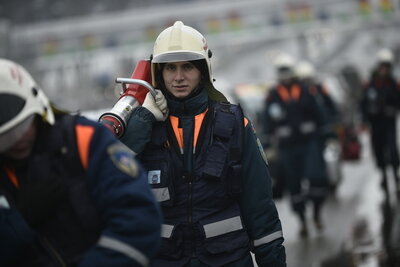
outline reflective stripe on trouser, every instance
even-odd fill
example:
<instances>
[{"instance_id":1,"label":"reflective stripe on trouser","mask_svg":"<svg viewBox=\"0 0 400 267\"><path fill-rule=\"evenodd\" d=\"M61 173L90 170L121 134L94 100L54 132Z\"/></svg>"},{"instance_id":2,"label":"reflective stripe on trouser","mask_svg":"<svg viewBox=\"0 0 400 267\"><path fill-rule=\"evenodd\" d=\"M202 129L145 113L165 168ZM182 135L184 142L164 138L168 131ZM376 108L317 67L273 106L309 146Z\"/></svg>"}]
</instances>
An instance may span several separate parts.
<instances>
[{"instance_id":1,"label":"reflective stripe on trouser","mask_svg":"<svg viewBox=\"0 0 400 267\"><path fill-rule=\"evenodd\" d=\"M113 250L123 254L128 257L134 260L143 266L148 266L149 262L149 259L141 252L135 248L119 240L112 238L104 236L102 236L99 241L98 244L99 246L107 248L111 250Z\"/></svg>"},{"instance_id":2,"label":"reflective stripe on trouser","mask_svg":"<svg viewBox=\"0 0 400 267\"><path fill-rule=\"evenodd\" d=\"M281 138L285 138L289 137L292 133L292 129L290 127L286 126L280 126L282 127L278 127L276 131L277 136Z\"/></svg>"},{"instance_id":3,"label":"reflective stripe on trouser","mask_svg":"<svg viewBox=\"0 0 400 267\"><path fill-rule=\"evenodd\" d=\"M316 129L316 124L314 122L310 121L306 121L306 122L301 123L299 127L300 128L300 132L304 134L308 134L314 132Z\"/></svg>"},{"instance_id":4,"label":"reflective stripe on trouser","mask_svg":"<svg viewBox=\"0 0 400 267\"><path fill-rule=\"evenodd\" d=\"M254 240L253 243L255 247L265 244L266 244L275 240L279 238L283 237L283 234L281 230L280 230L265 236L261 238Z\"/></svg>"},{"instance_id":5,"label":"reflective stripe on trouser","mask_svg":"<svg viewBox=\"0 0 400 267\"><path fill-rule=\"evenodd\" d=\"M204 225L204 230L206 237L207 238L208 238L220 235L239 230L243 229L243 227L240 216L236 216L231 218Z\"/></svg>"}]
</instances>

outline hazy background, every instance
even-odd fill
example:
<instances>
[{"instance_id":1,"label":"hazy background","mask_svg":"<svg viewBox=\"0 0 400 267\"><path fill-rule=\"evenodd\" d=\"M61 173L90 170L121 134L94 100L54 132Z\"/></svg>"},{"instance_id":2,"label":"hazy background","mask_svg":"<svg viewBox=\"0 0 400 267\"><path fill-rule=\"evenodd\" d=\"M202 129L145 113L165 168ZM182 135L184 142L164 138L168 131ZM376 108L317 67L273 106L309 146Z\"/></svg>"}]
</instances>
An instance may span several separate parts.
<instances>
[{"instance_id":1,"label":"hazy background","mask_svg":"<svg viewBox=\"0 0 400 267\"><path fill-rule=\"evenodd\" d=\"M271 63L274 56L281 51L290 53L298 59L306 59L317 65L321 78L332 84L332 90L338 91L342 70L350 65L364 78L374 62L376 52L382 47L392 48L398 57L400 46L399 33L400 15L399 0L298 0L284 1L262 0L230 1L216 0L135 0L87 0L83 1L37 0L28 1L18 0L0 0L0 55L17 61L26 66L56 103L66 108L83 110L107 107L115 103L114 82L116 76L130 77L137 60L148 58L152 51L152 46L157 35L176 20L181 20L186 24L194 27L204 34L214 55L212 59L214 75L220 88L229 92L239 84L273 82L274 74ZM340 92L333 92L340 97Z\"/></svg>"},{"instance_id":2,"label":"hazy background","mask_svg":"<svg viewBox=\"0 0 400 267\"><path fill-rule=\"evenodd\" d=\"M137 61L149 58L156 36L176 20L180 20L204 34L213 53L212 66L217 88L221 90L234 102L238 102L243 106L245 114L257 125L266 92L275 81L275 75L272 63L275 56L282 52L289 53L298 60L308 60L316 66L318 79L325 84L342 112L344 125L358 124L357 103L362 83L367 79L376 59L376 53L382 48L390 48L396 56L394 67L395 73L400 78L400 0L207 0L68 0L0 0L0 56L15 60L27 68L53 101L62 108L74 111L81 111L96 120L104 110L110 109L117 100L120 87L114 83L116 77L130 77ZM399 231L393 234L389 226L394 216L400 221L396 200L382 206L382 193L379 186L380 175L374 164L369 148L368 135L364 133L359 136L363 146L361 158L354 162L343 162L339 167L343 177L335 194L328 199L324 216L327 226L322 234L312 231L308 241L298 238L298 223L289 207L288 197L276 201L283 227L289 267L345 266L378 267L378 259L386 255L389 242L384 231L389 231L389 235L400 236ZM368 253L352 265L339 264L336 260L342 260L350 253L354 260L363 248L358 248L352 234L360 218L366 219L370 228L365 232L373 245L367 244ZM328 266L328 258L335 262Z\"/></svg>"}]
</instances>

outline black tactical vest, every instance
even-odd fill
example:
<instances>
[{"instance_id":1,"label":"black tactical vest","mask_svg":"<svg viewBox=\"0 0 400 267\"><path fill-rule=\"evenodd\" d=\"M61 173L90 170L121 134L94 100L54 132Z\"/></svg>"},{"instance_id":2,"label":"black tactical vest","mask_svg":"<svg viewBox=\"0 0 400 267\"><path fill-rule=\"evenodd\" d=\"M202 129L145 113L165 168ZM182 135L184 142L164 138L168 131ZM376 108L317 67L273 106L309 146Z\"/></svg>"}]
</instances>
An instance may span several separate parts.
<instances>
[{"instance_id":1,"label":"black tactical vest","mask_svg":"<svg viewBox=\"0 0 400 267\"><path fill-rule=\"evenodd\" d=\"M241 218L241 213L238 203L238 198L242 189L241 166L241 159L243 140L244 118L240 107L227 103L212 103L209 108L201 126L193 159L193 171L187 173L183 166L183 156L179 148L170 122L158 122L153 128L151 140L139 157L147 170L149 180L154 192L162 207L164 218L161 249L153 266L182 266L188 262L191 257L196 257L206 264L213 266L219 266L241 258L249 252L250 241Z\"/></svg>"}]
</instances>

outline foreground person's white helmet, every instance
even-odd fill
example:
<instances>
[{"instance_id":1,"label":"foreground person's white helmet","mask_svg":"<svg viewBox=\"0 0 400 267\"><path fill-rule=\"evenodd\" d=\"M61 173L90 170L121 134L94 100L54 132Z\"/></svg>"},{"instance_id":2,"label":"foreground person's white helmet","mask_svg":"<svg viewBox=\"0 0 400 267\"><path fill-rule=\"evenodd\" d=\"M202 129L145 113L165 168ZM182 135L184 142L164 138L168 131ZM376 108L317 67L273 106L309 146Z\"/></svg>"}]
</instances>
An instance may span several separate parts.
<instances>
[{"instance_id":1,"label":"foreground person's white helmet","mask_svg":"<svg viewBox=\"0 0 400 267\"><path fill-rule=\"evenodd\" d=\"M43 120L52 125L55 121L53 112L48 99L44 93L31 76L21 65L6 59L0 59L0 152L4 152L9 148L23 135L34 119L35 115L39 115Z\"/></svg>"}]
</instances>

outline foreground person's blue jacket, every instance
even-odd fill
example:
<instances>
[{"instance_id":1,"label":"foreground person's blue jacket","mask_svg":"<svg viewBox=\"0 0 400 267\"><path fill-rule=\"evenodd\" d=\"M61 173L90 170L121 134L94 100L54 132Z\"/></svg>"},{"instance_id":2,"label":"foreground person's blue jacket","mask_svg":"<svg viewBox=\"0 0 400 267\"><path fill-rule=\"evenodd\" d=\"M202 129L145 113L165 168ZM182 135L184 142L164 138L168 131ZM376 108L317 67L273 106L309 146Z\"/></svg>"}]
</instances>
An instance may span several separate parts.
<instances>
[{"instance_id":1,"label":"foreground person's blue jacket","mask_svg":"<svg viewBox=\"0 0 400 267\"><path fill-rule=\"evenodd\" d=\"M134 157L132 152L112 136L106 128L84 118L65 115L58 118L56 124L52 126L42 123L40 127L39 137L32 156L24 162L14 162L0 157L0 266L147 266L159 248L161 219L159 207L147 183L147 176ZM18 209L18 196L22 188L49 181L55 176L67 192L54 214L44 221L33 225L26 220Z\"/></svg>"}]
</instances>

